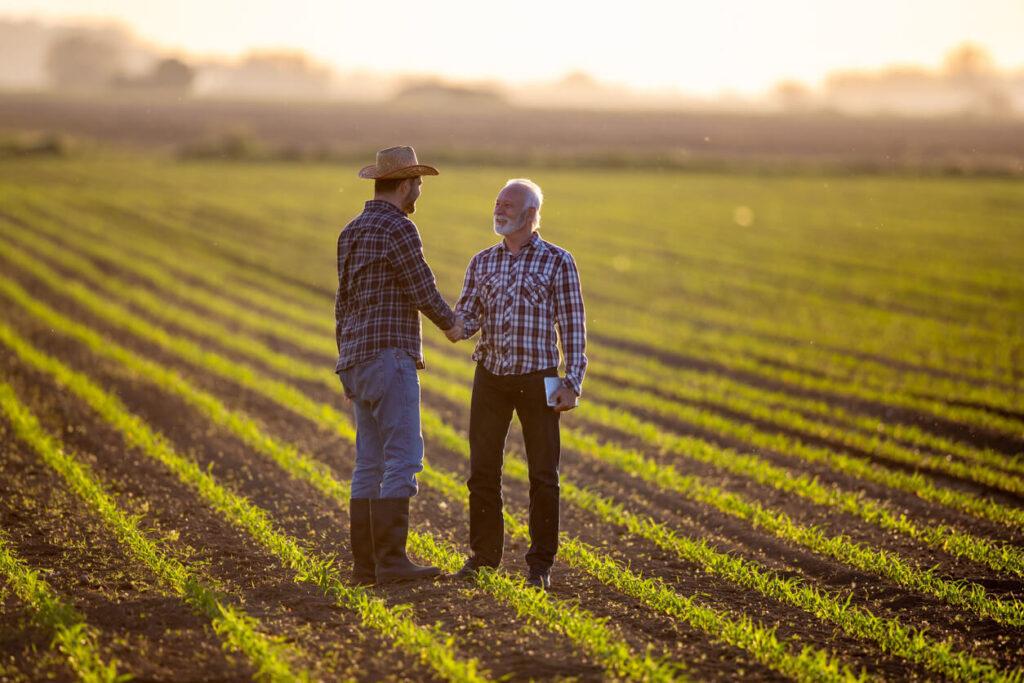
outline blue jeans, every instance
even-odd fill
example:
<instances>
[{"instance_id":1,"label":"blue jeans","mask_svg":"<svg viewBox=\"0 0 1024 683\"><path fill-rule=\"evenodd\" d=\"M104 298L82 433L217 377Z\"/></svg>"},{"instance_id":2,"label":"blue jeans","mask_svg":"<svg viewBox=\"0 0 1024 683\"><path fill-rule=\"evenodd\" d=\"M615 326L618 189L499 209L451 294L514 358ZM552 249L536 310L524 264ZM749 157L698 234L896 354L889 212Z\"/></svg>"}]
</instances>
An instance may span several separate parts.
<instances>
[{"instance_id":1,"label":"blue jeans","mask_svg":"<svg viewBox=\"0 0 1024 683\"><path fill-rule=\"evenodd\" d=\"M406 498L414 496L418 489L415 475L423 469L424 447L420 423L420 388L415 361L407 352L394 348L386 348L372 359L338 372L346 394L352 401L356 419L356 463L351 485L351 498Z\"/></svg>"}]
</instances>

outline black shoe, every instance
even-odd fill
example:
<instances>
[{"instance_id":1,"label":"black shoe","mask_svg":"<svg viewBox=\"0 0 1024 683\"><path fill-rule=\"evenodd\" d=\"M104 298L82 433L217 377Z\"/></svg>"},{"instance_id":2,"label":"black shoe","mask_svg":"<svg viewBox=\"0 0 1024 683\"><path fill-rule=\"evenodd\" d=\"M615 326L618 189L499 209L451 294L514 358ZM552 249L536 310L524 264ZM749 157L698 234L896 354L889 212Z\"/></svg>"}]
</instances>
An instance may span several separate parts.
<instances>
[{"instance_id":1,"label":"black shoe","mask_svg":"<svg viewBox=\"0 0 1024 683\"><path fill-rule=\"evenodd\" d=\"M452 576L457 580L471 581L475 580L479 570L485 567L494 568L489 565L485 565L478 563L476 559L472 557L466 560L462 568Z\"/></svg>"},{"instance_id":2,"label":"black shoe","mask_svg":"<svg viewBox=\"0 0 1024 683\"><path fill-rule=\"evenodd\" d=\"M350 536L353 559L352 584L363 586L373 586L376 582L376 564L371 523L371 508L369 498L350 499Z\"/></svg>"},{"instance_id":3,"label":"black shoe","mask_svg":"<svg viewBox=\"0 0 1024 683\"><path fill-rule=\"evenodd\" d=\"M376 579L378 584L435 577L442 572L435 566L420 566L410 561L406 553L406 546L409 523L409 498L382 498L370 500L374 553L376 561Z\"/></svg>"},{"instance_id":4,"label":"black shoe","mask_svg":"<svg viewBox=\"0 0 1024 683\"><path fill-rule=\"evenodd\" d=\"M535 570L531 569L528 573L525 582L527 586L537 588L546 591L550 590L550 570L545 571Z\"/></svg>"},{"instance_id":5,"label":"black shoe","mask_svg":"<svg viewBox=\"0 0 1024 683\"><path fill-rule=\"evenodd\" d=\"M466 560L462 568L453 575L453 578L464 581L474 581L477 575L478 568L471 558Z\"/></svg>"}]
</instances>

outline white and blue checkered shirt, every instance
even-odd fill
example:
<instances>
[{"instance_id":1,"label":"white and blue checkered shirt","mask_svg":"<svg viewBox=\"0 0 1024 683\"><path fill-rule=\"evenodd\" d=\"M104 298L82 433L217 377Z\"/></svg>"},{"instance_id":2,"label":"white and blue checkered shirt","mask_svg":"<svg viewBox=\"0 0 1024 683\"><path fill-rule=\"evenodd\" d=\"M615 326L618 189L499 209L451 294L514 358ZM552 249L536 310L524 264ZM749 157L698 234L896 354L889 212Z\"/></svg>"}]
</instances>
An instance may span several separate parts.
<instances>
[{"instance_id":1,"label":"white and blue checkered shirt","mask_svg":"<svg viewBox=\"0 0 1024 683\"><path fill-rule=\"evenodd\" d=\"M514 256L502 242L475 255L470 261L456 312L465 318L465 337L469 338L479 330L482 334L472 357L495 375L524 374L559 365L557 341L560 336L565 363L565 383L579 396L587 364L585 352L586 336L584 307L577 267L569 252L545 241L535 232L530 241Z\"/></svg>"}]
</instances>

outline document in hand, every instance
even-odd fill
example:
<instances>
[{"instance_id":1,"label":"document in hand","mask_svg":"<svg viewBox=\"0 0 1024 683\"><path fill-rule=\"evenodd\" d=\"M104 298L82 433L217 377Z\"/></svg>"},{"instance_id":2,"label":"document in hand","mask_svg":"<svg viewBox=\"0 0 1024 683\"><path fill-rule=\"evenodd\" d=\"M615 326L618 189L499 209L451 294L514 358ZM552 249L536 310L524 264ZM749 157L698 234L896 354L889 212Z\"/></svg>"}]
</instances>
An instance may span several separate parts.
<instances>
[{"instance_id":1,"label":"document in hand","mask_svg":"<svg viewBox=\"0 0 1024 683\"><path fill-rule=\"evenodd\" d=\"M547 405L551 407L555 407L555 400L554 396L558 389L563 386L560 377L545 377L544 379L547 401ZM578 397L574 397L574 407L578 405Z\"/></svg>"}]
</instances>

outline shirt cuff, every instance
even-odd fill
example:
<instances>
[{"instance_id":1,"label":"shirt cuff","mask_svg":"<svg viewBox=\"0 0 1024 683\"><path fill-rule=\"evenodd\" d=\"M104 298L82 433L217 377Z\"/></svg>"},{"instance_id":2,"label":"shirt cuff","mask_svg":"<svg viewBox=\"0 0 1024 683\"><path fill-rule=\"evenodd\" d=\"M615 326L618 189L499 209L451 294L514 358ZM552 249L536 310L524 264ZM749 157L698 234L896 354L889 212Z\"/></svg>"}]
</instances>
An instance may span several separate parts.
<instances>
[{"instance_id":1,"label":"shirt cuff","mask_svg":"<svg viewBox=\"0 0 1024 683\"><path fill-rule=\"evenodd\" d=\"M424 311L424 313L436 326L444 332L454 326L456 319L456 315L451 309L445 310L441 309L437 310Z\"/></svg>"},{"instance_id":2,"label":"shirt cuff","mask_svg":"<svg viewBox=\"0 0 1024 683\"><path fill-rule=\"evenodd\" d=\"M480 323L479 319L475 317L467 318L464 317L464 334L463 339L468 339L474 335L480 328Z\"/></svg>"}]
</instances>

